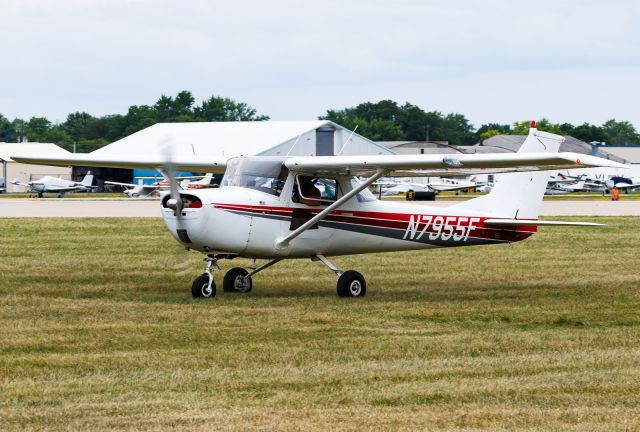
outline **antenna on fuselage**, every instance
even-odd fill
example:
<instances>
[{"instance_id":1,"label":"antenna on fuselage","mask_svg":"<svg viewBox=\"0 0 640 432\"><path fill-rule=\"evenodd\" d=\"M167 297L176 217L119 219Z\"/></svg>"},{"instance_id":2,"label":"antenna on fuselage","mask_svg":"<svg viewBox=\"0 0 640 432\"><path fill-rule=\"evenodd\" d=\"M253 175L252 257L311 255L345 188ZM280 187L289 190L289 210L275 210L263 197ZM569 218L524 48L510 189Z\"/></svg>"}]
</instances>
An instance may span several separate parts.
<instances>
[{"instance_id":1,"label":"antenna on fuselage","mask_svg":"<svg viewBox=\"0 0 640 432\"><path fill-rule=\"evenodd\" d=\"M338 156L340 156L343 152L345 148L349 142L352 138L359 125L356 125L355 127L347 139L344 143L337 155Z\"/></svg>"}]
</instances>

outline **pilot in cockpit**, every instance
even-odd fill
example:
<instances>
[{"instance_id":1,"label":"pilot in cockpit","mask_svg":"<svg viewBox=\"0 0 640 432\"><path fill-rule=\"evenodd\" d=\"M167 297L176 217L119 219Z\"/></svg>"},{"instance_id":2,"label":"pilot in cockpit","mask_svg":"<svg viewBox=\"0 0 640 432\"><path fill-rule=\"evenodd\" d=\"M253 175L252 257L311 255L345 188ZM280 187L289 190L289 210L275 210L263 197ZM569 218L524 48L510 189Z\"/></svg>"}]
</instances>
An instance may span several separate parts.
<instances>
[{"instance_id":1,"label":"pilot in cockpit","mask_svg":"<svg viewBox=\"0 0 640 432\"><path fill-rule=\"evenodd\" d=\"M307 176L298 176L297 178L299 189L295 186L293 192L292 201L310 206L317 206L321 205L321 191L313 184L313 177Z\"/></svg>"}]
</instances>

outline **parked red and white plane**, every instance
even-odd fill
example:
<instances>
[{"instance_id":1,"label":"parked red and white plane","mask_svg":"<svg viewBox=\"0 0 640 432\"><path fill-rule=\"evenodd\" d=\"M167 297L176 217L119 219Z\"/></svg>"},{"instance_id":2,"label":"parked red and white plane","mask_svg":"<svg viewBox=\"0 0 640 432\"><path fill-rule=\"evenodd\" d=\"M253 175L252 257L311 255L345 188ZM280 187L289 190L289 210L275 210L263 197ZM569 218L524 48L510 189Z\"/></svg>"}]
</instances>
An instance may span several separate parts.
<instances>
[{"instance_id":1,"label":"parked red and white plane","mask_svg":"<svg viewBox=\"0 0 640 432\"><path fill-rule=\"evenodd\" d=\"M537 217L550 174L536 171L592 167L627 167L613 161L575 153L557 153L563 137L538 131L533 127L518 153L441 155L410 155L291 157L239 157L228 159L204 160L189 156L167 163L159 158L108 160L90 154L59 157L11 157L18 162L56 165L161 168L172 178L176 169L205 172L225 172L220 188L182 191L172 181L172 189L161 200L161 211L169 231L181 245L206 255L205 272L192 282L193 297L212 297L217 293L212 271L218 260L242 257L269 260L264 264L254 269L232 268L223 278L223 291L248 292L252 290L252 276L284 259L305 258L322 262L338 275L337 294L343 297L360 297L366 294L366 282L361 274L353 270L343 271L335 267L326 257L351 254L508 243L523 240L534 234L540 225L599 225L590 223L542 221ZM444 176L493 173L504 173L488 195L443 208L378 201L366 188L384 176ZM366 180L357 180L355 176L367 176Z\"/></svg>"}]
</instances>

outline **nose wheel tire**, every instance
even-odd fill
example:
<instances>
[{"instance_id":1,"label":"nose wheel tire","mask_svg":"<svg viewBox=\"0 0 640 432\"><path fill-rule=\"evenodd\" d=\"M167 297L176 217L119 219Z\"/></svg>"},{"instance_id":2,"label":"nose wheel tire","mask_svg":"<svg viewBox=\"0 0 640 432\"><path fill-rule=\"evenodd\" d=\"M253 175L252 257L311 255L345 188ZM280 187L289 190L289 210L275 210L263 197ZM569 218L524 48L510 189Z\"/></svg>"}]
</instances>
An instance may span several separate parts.
<instances>
[{"instance_id":1,"label":"nose wheel tire","mask_svg":"<svg viewBox=\"0 0 640 432\"><path fill-rule=\"evenodd\" d=\"M245 269L238 267L229 270L225 275L223 281L223 292L234 292L247 293L252 290L252 282L251 277L247 277L248 273Z\"/></svg>"},{"instance_id":2,"label":"nose wheel tire","mask_svg":"<svg viewBox=\"0 0 640 432\"><path fill-rule=\"evenodd\" d=\"M215 283L213 280L210 287L209 285L209 275L205 273L195 279L192 284L192 298L210 298L215 297L216 293L216 288Z\"/></svg>"},{"instance_id":3,"label":"nose wheel tire","mask_svg":"<svg viewBox=\"0 0 640 432\"><path fill-rule=\"evenodd\" d=\"M337 295L340 297L363 297L366 293L366 282L363 276L358 271L348 270L341 274L337 283Z\"/></svg>"}]
</instances>

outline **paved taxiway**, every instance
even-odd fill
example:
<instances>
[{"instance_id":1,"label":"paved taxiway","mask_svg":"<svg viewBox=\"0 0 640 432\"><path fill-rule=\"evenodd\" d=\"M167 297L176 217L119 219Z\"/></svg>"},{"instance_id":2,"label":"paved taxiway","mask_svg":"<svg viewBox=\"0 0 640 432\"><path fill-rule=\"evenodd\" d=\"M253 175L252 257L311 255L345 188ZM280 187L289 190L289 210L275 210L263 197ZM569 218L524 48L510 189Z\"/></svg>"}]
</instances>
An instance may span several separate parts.
<instances>
[{"instance_id":1,"label":"paved taxiway","mask_svg":"<svg viewBox=\"0 0 640 432\"><path fill-rule=\"evenodd\" d=\"M67 199L35 199L0 199L0 217L160 217L159 204L158 200L112 199L83 199L79 198ZM542 202L541 216L640 216L640 201L621 201L617 202L605 201L568 201L555 200ZM418 202L399 201L408 205L421 204L440 206L447 206L453 204L453 201Z\"/></svg>"}]
</instances>

